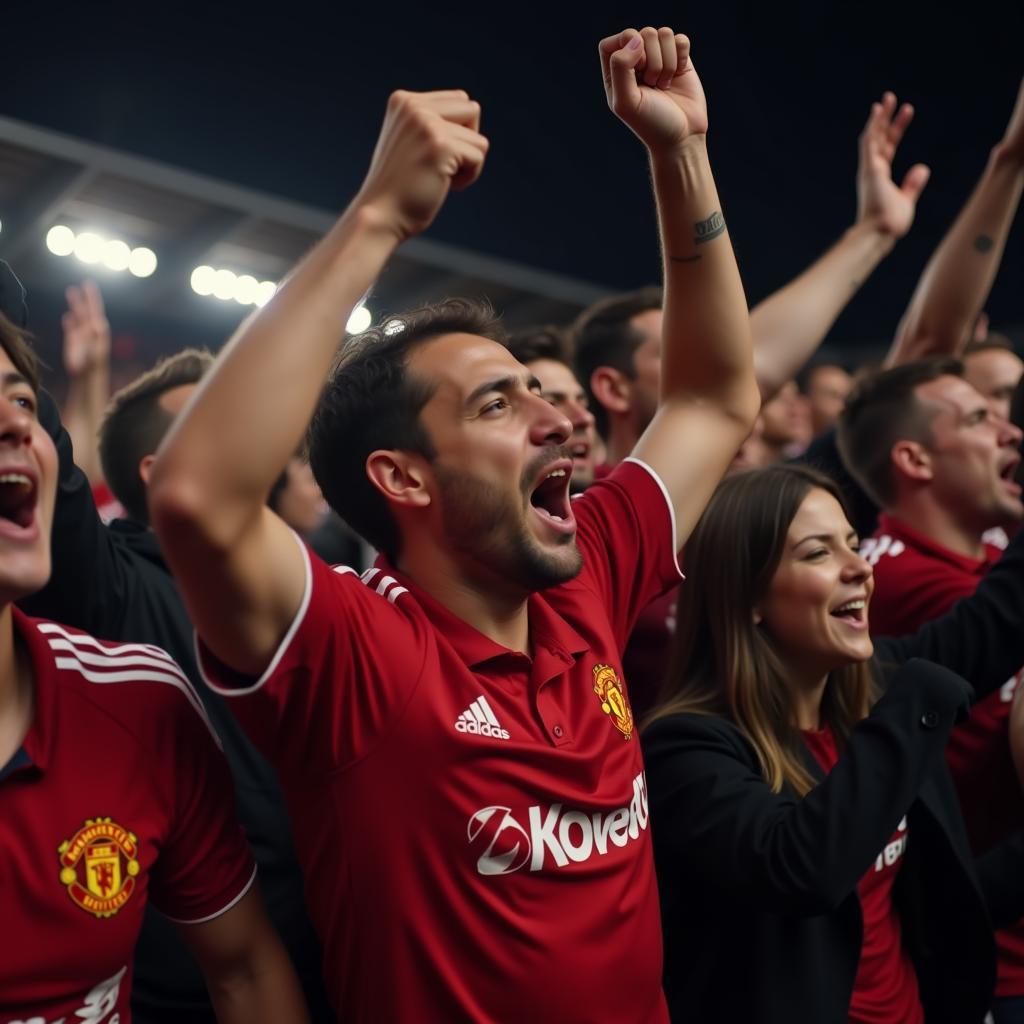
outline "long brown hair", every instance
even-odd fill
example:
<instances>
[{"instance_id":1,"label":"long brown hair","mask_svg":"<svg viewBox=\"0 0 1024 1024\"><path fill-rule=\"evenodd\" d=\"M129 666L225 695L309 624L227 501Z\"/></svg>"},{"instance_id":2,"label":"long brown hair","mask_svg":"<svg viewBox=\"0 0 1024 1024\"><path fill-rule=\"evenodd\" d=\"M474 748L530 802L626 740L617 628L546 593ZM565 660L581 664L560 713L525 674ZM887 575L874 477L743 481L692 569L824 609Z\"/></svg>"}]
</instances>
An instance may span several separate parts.
<instances>
[{"instance_id":1,"label":"long brown hair","mask_svg":"<svg viewBox=\"0 0 1024 1024\"><path fill-rule=\"evenodd\" d=\"M669 669L657 706L649 715L644 726L664 716L681 713L718 714L730 719L754 747L764 776L776 793L786 784L802 796L816 784L803 759L786 672L768 633L754 624L753 608L766 594L782 556L790 524L810 490L823 489L843 505L841 494L833 480L805 466L774 466L737 474L720 484L685 548L685 567L689 581L680 588L676 628ZM830 726L841 748L857 721L866 716L878 694L870 661L840 667L829 674L821 706L822 721Z\"/></svg>"}]
</instances>

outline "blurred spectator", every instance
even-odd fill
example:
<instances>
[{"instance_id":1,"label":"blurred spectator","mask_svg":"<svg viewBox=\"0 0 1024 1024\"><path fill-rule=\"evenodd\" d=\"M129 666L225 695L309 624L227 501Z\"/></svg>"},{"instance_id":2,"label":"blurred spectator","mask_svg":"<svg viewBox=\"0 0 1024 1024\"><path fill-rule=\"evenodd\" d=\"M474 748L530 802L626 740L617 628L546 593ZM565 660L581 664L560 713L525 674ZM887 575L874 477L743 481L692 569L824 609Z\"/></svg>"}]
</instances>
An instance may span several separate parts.
<instances>
[{"instance_id":1,"label":"blurred spectator","mask_svg":"<svg viewBox=\"0 0 1024 1024\"><path fill-rule=\"evenodd\" d=\"M590 410L587 392L575 377L572 367L571 344L565 332L552 326L541 326L521 330L511 335L507 344L511 354L538 378L542 395L568 417L574 431L568 442L573 457L572 492L579 493L593 482L596 468L595 454L597 440L594 415Z\"/></svg>"},{"instance_id":2,"label":"blurred spectator","mask_svg":"<svg viewBox=\"0 0 1024 1024\"><path fill-rule=\"evenodd\" d=\"M849 372L840 365L825 362L813 365L801 374L802 389L809 406L811 436L816 437L835 425L847 396L853 384L853 379Z\"/></svg>"}]
</instances>

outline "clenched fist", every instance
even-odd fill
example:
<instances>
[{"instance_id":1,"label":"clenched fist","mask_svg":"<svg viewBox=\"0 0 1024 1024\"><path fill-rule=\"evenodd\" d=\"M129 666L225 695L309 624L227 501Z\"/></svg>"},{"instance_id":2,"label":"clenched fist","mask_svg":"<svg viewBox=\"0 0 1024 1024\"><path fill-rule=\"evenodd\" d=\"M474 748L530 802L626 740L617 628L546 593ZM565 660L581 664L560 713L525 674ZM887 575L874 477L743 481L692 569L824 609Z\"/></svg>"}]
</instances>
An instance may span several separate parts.
<instances>
[{"instance_id":1,"label":"clenched fist","mask_svg":"<svg viewBox=\"0 0 1024 1024\"><path fill-rule=\"evenodd\" d=\"M599 48L608 107L651 149L672 149L690 135L706 133L708 126L707 107L702 86L691 61L689 39L667 27L657 29L646 27L641 30L629 29L601 41Z\"/></svg>"},{"instance_id":2,"label":"clenched fist","mask_svg":"<svg viewBox=\"0 0 1024 1024\"><path fill-rule=\"evenodd\" d=\"M376 211L386 226L394 231L400 242L425 230L436 216L450 189L462 189L473 183L481 173L489 142L479 131L480 107L461 89L420 93L397 91L390 97L385 118L366 179L359 193L358 202Z\"/></svg>"}]
</instances>

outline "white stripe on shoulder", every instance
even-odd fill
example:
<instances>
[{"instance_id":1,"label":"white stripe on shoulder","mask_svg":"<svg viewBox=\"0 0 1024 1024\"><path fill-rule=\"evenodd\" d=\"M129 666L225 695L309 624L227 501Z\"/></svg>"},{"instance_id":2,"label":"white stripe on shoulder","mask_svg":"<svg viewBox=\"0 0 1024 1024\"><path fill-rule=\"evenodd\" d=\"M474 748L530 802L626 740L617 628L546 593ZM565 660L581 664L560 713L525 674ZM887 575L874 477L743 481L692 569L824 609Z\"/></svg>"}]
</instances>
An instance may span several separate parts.
<instances>
[{"instance_id":1,"label":"white stripe on shoulder","mask_svg":"<svg viewBox=\"0 0 1024 1024\"><path fill-rule=\"evenodd\" d=\"M199 672L204 682L213 692L226 697L239 697L253 694L263 687L275 670L289 647L306 615L312 595L312 569L308 552L305 545L295 532L291 530L292 536L300 551L303 561L305 579L302 599L292 622L265 670L251 686L240 688L222 687L211 681L204 670L201 653L198 648L198 636L194 637L196 644L196 661Z\"/></svg>"},{"instance_id":2,"label":"white stripe on shoulder","mask_svg":"<svg viewBox=\"0 0 1024 1024\"><path fill-rule=\"evenodd\" d=\"M77 647L92 648L110 656L137 654L141 653L158 657L177 666L172 657L166 650L154 644L101 641L90 635L69 632L59 624L51 622L40 622L37 627L42 634L58 635Z\"/></svg>"},{"instance_id":3,"label":"white stripe on shoulder","mask_svg":"<svg viewBox=\"0 0 1024 1024\"><path fill-rule=\"evenodd\" d=\"M389 603L394 605L398 597L409 592L406 587L401 586L393 576L387 575L381 576L374 586L374 581L380 573L379 569L375 567L365 571L360 578L366 586L373 588L377 594L387 599Z\"/></svg>"},{"instance_id":4,"label":"white stripe on shoulder","mask_svg":"<svg viewBox=\"0 0 1024 1024\"><path fill-rule=\"evenodd\" d=\"M671 523L673 561L677 572L681 579L686 579L679 565L678 558L679 549L677 528L674 505L666 487L660 476L653 468L643 461L631 455L623 461L635 464L646 470L658 486L665 500Z\"/></svg>"},{"instance_id":5,"label":"white stripe on shoulder","mask_svg":"<svg viewBox=\"0 0 1024 1024\"><path fill-rule=\"evenodd\" d=\"M351 574L354 575L359 575L355 569L346 565L335 565L331 567L333 572L339 575Z\"/></svg>"},{"instance_id":6,"label":"white stripe on shoulder","mask_svg":"<svg viewBox=\"0 0 1024 1024\"><path fill-rule=\"evenodd\" d=\"M255 865L252 873L246 884L236 896L222 908L211 914L198 919L189 920L173 918L168 915L164 915L170 920L178 924L193 925L204 923L213 920L222 915L239 903L248 892L252 886L257 874L257 868Z\"/></svg>"},{"instance_id":7,"label":"white stripe on shoulder","mask_svg":"<svg viewBox=\"0 0 1024 1024\"><path fill-rule=\"evenodd\" d=\"M131 682L156 682L168 684L182 692L188 702L200 717L217 746L222 749L222 745L198 697L183 675L166 671L155 671L131 667L121 660L110 659L111 664L118 667L118 671L108 671L87 667L78 656L73 655L69 657L55 657L55 667L59 669L78 672L87 681L96 684L109 684Z\"/></svg>"}]
</instances>

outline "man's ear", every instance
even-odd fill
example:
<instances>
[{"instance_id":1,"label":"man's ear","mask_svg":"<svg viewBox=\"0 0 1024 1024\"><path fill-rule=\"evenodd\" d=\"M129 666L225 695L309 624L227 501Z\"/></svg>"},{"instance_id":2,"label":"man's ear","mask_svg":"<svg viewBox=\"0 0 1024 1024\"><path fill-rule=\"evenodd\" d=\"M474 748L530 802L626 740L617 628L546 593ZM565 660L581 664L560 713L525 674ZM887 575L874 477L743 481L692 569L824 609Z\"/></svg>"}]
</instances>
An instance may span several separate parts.
<instances>
[{"instance_id":1,"label":"man's ear","mask_svg":"<svg viewBox=\"0 0 1024 1024\"><path fill-rule=\"evenodd\" d=\"M893 446L890 453L890 458L894 471L906 478L913 481L924 483L931 481L934 477L934 468L931 453L920 442L909 440L899 440Z\"/></svg>"},{"instance_id":2,"label":"man's ear","mask_svg":"<svg viewBox=\"0 0 1024 1024\"><path fill-rule=\"evenodd\" d=\"M392 503L411 508L428 506L432 500L427 484L426 462L423 456L410 452L394 450L376 450L369 455L366 462L366 471L372 484Z\"/></svg>"},{"instance_id":3,"label":"man's ear","mask_svg":"<svg viewBox=\"0 0 1024 1024\"><path fill-rule=\"evenodd\" d=\"M592 373L590 383L591 389L597 402L610 413L625 415L632 410L631 385L629 378L618 369L608 366L599 366Z\"/></svg>"},{"instance_id":4,"label":"man's ear","mask_svg":"<svg viewBox=\"0 0 1024 1024\"><path fill-rule=\"evenodd\" d=\"M144 483L148 487L152 470L152 466L156 458L156 454L148 454L141 459L138 468L138 472Z\"/></svg>"}]
</instances>

